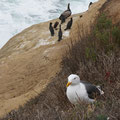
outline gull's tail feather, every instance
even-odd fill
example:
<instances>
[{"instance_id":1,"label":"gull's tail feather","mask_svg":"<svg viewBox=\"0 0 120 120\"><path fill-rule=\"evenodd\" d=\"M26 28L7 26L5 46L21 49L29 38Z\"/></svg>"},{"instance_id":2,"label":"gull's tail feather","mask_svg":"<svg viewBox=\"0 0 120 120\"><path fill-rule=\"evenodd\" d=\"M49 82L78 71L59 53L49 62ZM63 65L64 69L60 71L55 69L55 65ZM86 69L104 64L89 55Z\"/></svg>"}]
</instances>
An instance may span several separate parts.
<instances>
[{"instance_id":1,"label":"gull's tail feather","mask_svg":"<svg viewBox=\"0 0 120 120\"><path fill-rule=\"evenodd\" d=\"M99 90L101 95L105 94L104 93L104 91L102 91L100 86L96 86L98 90Z\"/></svg>"}]
</instances>

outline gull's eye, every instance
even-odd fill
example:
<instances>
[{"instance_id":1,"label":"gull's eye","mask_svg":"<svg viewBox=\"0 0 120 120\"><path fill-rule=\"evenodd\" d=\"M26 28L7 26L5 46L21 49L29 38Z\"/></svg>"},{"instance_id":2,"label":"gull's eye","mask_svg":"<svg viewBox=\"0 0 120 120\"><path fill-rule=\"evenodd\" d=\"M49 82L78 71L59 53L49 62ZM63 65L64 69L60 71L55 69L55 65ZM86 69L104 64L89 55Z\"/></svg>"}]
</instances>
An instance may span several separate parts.
<instances>
[{"instance_id":1,"label":"gull's eye","mask_svg":"<svg viewBox=\"0 0 120 120\"><path fill-rule=\"evenodd\" d=\"M74 80L76 79L75 77Z\"/></svg>"}]
</instances>

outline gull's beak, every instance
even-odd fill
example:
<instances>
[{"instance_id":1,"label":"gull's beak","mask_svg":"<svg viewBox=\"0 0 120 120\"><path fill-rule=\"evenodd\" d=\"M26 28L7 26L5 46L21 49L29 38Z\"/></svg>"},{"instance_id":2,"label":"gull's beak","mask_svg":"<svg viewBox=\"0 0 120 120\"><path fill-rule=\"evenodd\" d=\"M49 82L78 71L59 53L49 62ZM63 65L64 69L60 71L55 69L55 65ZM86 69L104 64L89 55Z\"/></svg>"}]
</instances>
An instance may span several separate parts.
<instances>
[{"instance_id":1,"label":"gull's beak","mask_svg":"<svg viewBox=\"0 0 120 120\"><path fill-rule=\"evenodd\" d=\"M66 86L67 87L72 84L72 82L68 82Z\"/></svg>"}]
</instances>

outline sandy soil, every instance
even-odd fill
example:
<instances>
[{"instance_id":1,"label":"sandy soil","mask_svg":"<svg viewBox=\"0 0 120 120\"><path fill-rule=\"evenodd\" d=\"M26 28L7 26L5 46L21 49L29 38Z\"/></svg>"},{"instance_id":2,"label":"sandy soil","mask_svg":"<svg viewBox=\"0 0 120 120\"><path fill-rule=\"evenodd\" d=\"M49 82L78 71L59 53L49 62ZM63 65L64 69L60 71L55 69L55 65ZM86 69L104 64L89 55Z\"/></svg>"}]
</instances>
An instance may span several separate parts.
<instances>
[{"instance_id":1,"label":"sandy soil","mask_svg":"<svg viewBox=\"0 0 120 120\"><path fill-rule=\"evenodd\" d=\"M43 91L46 86L50 83L52 79L60 70L60 64L63 53L64 54L68 43L69 45L70 41L69 37L74 36L75 38L75 34L77 27L77 25L80 24L84 26L84 28L89 28L90 26L94 21L99 12L98 11L105 2L107 0L100 0L99 2L95 3L91 6L89 10L84 13L82 18L78 17L82 14L73 15L74 25L73 23L72 30L70 31L64 32L63 40L61 42L57 42L57 32L59 31L55 31L55 36L50 38L50 34L48 29L49 23L50 21L47 22L34 25L26 29L12 38L8 42L0 51L0 116L2 116L9 112L13 109L17 109L20 105L24 105L28 100L34 97ZM62 25L62 29L64 29L66 25L66 23ZM109 14L109 15L113 15L113 13L108 10ZM56 19L51 21L54 23L56 21L60 21ZM114 10L114 6L109 6L112 7ZM116 0L116 4L118 0ZM118 22L116 21L114 20L114 22Z\"/></svg>"}]
</instances>

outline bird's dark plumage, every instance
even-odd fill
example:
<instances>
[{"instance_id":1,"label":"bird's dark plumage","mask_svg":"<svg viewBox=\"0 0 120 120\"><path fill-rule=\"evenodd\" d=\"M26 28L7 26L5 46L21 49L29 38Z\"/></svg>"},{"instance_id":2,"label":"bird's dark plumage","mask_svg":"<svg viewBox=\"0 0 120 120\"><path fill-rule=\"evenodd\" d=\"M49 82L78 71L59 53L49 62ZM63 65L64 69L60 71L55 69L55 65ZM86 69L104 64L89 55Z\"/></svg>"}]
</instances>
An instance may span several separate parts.
<instances>
[{"instance_id":1,"label":"bird's dark plumage","mask_svg":"<svg viewBox=\"0 0 120 120\"><path fill-rule=\"evenodd\" d=\"M97 95L100 95L100 91L96 86L89 83L85 81L81 81L81 84L82 82L85 86L88 94L88 97L91 99L95 99Z\"/></svg>"},{"instance_id":2,"label":"bird's dark plumage","mask_svg":"<svg viewBox=\"0 0 120 120\"><path fill-rule=\"evenodd\" d=\"M82 16L84 15L80 15L80 19Z\"/></svg>"},{"instance_id":3,"label":"bird's dark plumage","mask_svg":"<svg viewBox=\"0 0 120 120\"><path fill-rule=\"evenodd\" d=\"M67 24L66 28L64 30L72 29L71 28L73 20L72 17L69 22Z\"/></svg>"},{"instance_id":4,"label":"bird's dark plumage","mask_svg":"<svg viewBox=\"0 0 120 120\"><path fill-rule=\"evenodd\" d=\"M52 37L53 35L54 37L54 30L52 26L52 25L51 21L49 25L49 29Z\"/></svg>"},{"instance_id":5,"label":"bird's dark plumage","mask_svg":"<svg viewBox=\"0 0 120 120\"><path fill-rule=\"evenodd\" d=\"M61 24L65 22L65 16L63 15L60 16Z\"/></svg>"},{"instance_id":6,"label":"bird's dark plumage","mask_svg":"<svg viewBox=\"0 0 120 120\"><path fill-rule=\"evenodd\" d=\"M56 30L59 23L57 20L54 25L54 27Z\"/></svg>"},{"instance_id":7,"label":"bird's dark plumage","mask_svg":"<svg viewBox=\"0 0 120 120\"><path fill-rule=\"evenodd\" d=\"M62 35L61 24L59 27L58 37L58 41L61 41L62 39Z\"/></svg>"},{"instance_id":8,"label":"bird's dark plumage","mask_svg":"<svg viewBox=\"0 0 120 120\"><path fill-rule=\"evenodd\" d=\"M70 7L70 3L68 3L68 7L67 10L66 10L60 15L59 19L61 20L61 24L65 22L65 18L66 20L71 14L72 13Z\"/></svg>"},{"instance_id":9,"label":"bird's dark plumage","mask_svg":"<svg viewBox=\"0 0 120 120\"><path fill-rule=\"evenodd\" d=\"M94 3L90 2L89 5L89 7Z\"/></svg>"}]
</instances>

